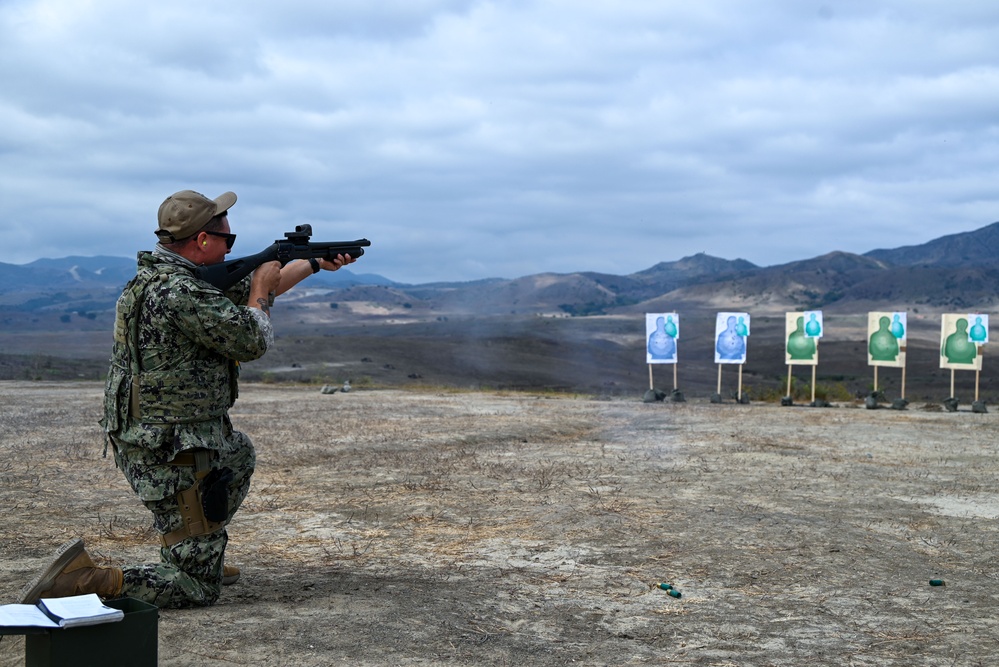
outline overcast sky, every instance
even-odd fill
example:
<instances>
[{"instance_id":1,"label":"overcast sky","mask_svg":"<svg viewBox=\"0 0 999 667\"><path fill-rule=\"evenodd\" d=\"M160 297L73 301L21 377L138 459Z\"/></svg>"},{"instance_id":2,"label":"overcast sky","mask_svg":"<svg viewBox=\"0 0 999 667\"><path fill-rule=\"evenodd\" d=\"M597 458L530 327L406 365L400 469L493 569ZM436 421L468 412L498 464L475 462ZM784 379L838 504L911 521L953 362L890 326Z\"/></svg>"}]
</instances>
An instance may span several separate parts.
<instances>
[{"instance_id":1,"label":"overcast sky","mask_svg":"<svg viewBox=\"0 0 999 667\"><path fill-rule=\"evenodd\" d=\"M311 0L143 3L132 0L4 0L0 5L0 263L73 255L130 256L155 244L156 210L167 194L191 188L212 197L231 189L240 197L229 218L239 238L230 258L258 251L298 223L312 223L316 240L371 239L373 246L353 269L413 283L584 271L627 274L700 252L769 266L839 250L858 252L922 243L946 234L975 230L999 219L999 4L993 0L646 0L503 0Z\"/></svg>"}]
</instances>

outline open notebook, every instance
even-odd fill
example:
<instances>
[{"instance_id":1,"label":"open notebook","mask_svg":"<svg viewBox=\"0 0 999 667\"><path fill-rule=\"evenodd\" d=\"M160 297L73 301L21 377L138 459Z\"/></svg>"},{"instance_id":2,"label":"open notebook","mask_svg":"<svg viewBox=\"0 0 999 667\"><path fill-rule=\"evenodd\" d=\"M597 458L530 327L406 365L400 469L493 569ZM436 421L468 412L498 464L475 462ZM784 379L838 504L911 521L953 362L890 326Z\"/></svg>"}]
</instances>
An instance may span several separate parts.
<instances>
[{"instance_id":1,"label":"open notebook","mask_svg":"<svg viewBox=\"0 0 999 667\"><path fill-rule=\"evenodd\" d=\"M0 626L9 627L33 627L66 628L120 621L124 616L124 611L105 606L96 594L43 599L35 605L27 604L16 604L0 605Z\"/></svg>"}]
</instances>

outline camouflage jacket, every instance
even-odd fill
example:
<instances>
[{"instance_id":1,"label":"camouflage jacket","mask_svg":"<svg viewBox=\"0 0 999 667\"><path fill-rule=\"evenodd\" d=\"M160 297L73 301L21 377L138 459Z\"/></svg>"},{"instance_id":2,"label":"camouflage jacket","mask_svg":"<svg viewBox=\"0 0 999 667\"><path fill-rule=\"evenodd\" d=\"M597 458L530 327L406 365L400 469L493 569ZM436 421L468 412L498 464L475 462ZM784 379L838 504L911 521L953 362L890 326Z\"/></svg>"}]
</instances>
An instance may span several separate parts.
<instances>
[{"instance_id":1,"label":"camouflage jacket","mask_svg":"<svg viewBox=\"0 0 999 667\"><path fill-rule=\"evenodd\" d=\"M227 412L237 397L238 362L256 359L264 354L272 334L269 321L259 310L244 306L249 295L249 277L225 294L193 276L193 263L160 247L154 252L139 252L136 277L127 284L117 304L113 352L105 390L104 413L101 424L115 443L118 456L129 464L154 465L170 462L178 451L197 447L217 450L232 431Z\"/></svg>"}]
</instances>

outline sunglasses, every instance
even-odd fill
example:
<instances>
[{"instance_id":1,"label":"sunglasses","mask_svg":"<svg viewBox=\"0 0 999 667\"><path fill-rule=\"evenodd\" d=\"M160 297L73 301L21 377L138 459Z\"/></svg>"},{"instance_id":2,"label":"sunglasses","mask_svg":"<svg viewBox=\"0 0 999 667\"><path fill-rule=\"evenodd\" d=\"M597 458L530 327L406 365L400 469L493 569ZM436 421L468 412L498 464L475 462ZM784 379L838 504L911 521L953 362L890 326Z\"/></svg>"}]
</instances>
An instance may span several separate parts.
<instances>
[{"instance_id":1,"label":"sunglasses","mask_svg":"<svg viewBox=\"0 0 999 667\"><path fill-rule=\"evenodd\" d=\"M203 230L206 234L214 236L221 237L225 239L227 249L232 249L236 239L236 234L217 232L213 231Z\"/></svg>"}]
</instances>

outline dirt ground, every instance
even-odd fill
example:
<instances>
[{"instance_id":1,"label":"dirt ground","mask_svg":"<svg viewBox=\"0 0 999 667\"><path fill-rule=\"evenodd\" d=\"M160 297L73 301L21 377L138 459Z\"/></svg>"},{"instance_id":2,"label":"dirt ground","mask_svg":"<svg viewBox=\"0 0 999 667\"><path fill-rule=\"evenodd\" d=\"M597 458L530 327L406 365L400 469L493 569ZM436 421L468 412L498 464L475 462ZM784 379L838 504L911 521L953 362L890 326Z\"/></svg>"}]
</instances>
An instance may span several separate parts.
<instances>
[{"instance_id":1,"label":"dirt ground","mask_svg":"<svg viewBox=\"0 0 999 667\"><path fill-rule=\"evenodd\" d=\"M787 665L993 665L999 647L996 464L997 414L951 413L916 404L903 411L838 404L828 409L770 404L653 403L536 394L383 390L324 395L311 386L244 385L232 419L257 443L258 465L251 494L231 527L228 559L244 573L213 608L159 612L159 665ZM61 542L80 535L104 563L140 562L158 556L148 517L110 460L102 459L98 420L102 387L97 383L2 382L0 391L0 602L10 602ZM23 638L7 637L0 644L0 666L23 664ZM683 596L675 600L653 584L672 582Z\"/></svg>"}]
</instances>

